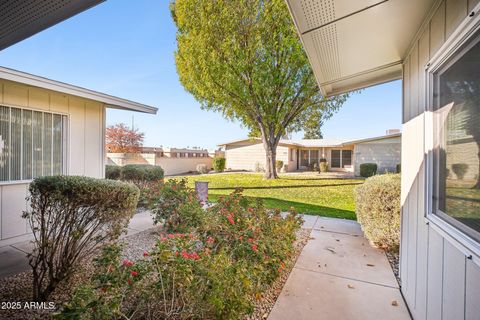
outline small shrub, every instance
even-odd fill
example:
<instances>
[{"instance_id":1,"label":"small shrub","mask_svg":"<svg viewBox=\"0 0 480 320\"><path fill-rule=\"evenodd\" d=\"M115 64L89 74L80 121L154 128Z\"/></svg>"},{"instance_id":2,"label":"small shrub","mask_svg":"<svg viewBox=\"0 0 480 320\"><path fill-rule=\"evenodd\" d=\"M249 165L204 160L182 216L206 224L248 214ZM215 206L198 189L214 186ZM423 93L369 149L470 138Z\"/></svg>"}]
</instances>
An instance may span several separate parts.
<instances>
[{"instance_id":1,"label":"small shrub","mask_svg":"<svg viewBox=\"0 0 480 320\"><path fill-rule=\"evenodd\" d=\"M328 162L324 161L321 161L320 164L320 172L328 172Z\"/></svg>"},{"instance_id":2,"label":"small shrub","mask_svg":"<svg viewBox=\"0 0 480 320\"><path fill-rule=\"evenodd\" d=\"M361 164L360 165L360 176L367 178L372 176L376 174L377 170L377 164L373 163L363 163Z\"/></svg>"},{"instance_id":3,"label":"small shrub","mask_svg":"<svg viewBox=\"0 0 480 320\"><path fill-rule=\"evenodd\" d=\"M116 240L125 229L135 210L139 195L139 189L133 185L117 181L98 179L76 176L48 176L35 179L30 185L29 190L30 194L29 198L31 209L24 213L23 217L28 220L34 235L34 250L29 256L29 263L33 271L33 295L35 300L44 302L55 289L57 285L71 276L82 259L89 256L100 246L111 241Z\"/></svg>"},{"instance_id":4,"label":"small shrub","mask_svg":"<svg viewBox=\"0 0 480 320\"><path fill-rule=\"evenodd\" d=\"M280 160L276 160L275 163L277 171L277 172L281 170L283 168L284 162Z\"/></svg>"},{"instance_id":5,"label":"small shrub","mask_svg":"<svg viewBox=\"0 0 480 320\"><path fill-rule=\"evenodd\" d=\"M365 234L368 239L377 246L389 251L398 251L400 236L400 174L386 174L384 175L377 175L366 179L364 184L356 187L356 213L358 222L360 223Z\"/></svg>"},{"instance_id":6,"label":"small shrub","mask_svg":"<svg viewBox=\"0 0 480 320\"><path fill-rule=\"evenodd\" d=\"M196 171L201 174L206 174L210 171L209 170L206 164L198 164L196 167Z\"/></svg>"},{"instance_id":7,"label":"small shrub","mask_svg":"<svg viewBox=\"0 0 480 320\"><path fill-rule=\"evenodd\" d=\"M130 165L126 165L122 167L121 174L121 180L128 181L132 182L138 185L141 185L146 182L157 182L163 180L164 176L164 170L159 166L150 165L144 164L132 164Z\"/></svg>"},{"instance_id":8,"label":"small shrub","mask_svg":"<svg viewBox=\"0 0 480 320\"><path fill-rule=\"evenodd\" d=\"M254 167L255 172L263 172L265 171L264 167L260 162L256 162L255 165L255 169Z\"/></svg>"},{"instance_id":9,"label":"small shrub","mask_svg":"<svg viewBox=\"0 0 480 320\"><path fill-rule=\"evenodd\" d=\"M318 161L321 163L323 162L327 162L327 159L326 158L322 158Z\"/></svg>"},{"instance_id":10,"label":"small shrub","mask_svg":"<svg viewBox=\"0 0 480 320\"><path fill-rule=\"evenodd\" d=\"M313 162L313 170L314 172L318 172L319 170L319 165L316 161L314 164Z\"/></svg>"},{"instance_id":11,"label":"small shrub","mask_svg":"<svg viewBox=\"0 0 480 320\"><path fill-rule=\"evenodd\" d=\"M106 179L116 180L120 179L121 171L121 167L116 165L106 165L105 170L105 175Z\"/></svg>"},{"instance_id":12,"label":"small shrub","mask_svg":"<svg viewBox=\"0 0 480 320\"><path fill-rule=\"evenodd\" d=\"M451 167L452 171L454 172L458 179L463 180L464 177L468 169L468 164L464 163L455 163L457 164L452 164Z\"/></svg>"},{"instance_id":13,"label":"small shrub","mask_svg":"<svg viewBox=\"0 0 480 320\"><path fill-rule=\"evenodd\" d=\"M179 181L174 179L168 181L163 184L159 185L158 196L153 207L152 212L155 225L156 224L161 223L167 231L184 232L189 229L198 225L203 217L204 217L203 208L197 197L195 190L187 186L187 180L183 179Z\"/></svg>"},{"instance_id":14,"label":"small shrub","mask_svg":"<svg viewBox=\"0 0 480 320\"><path fill-rule=\"evenodd\" d=\"M217 157L213 158L213 163L212 161L213 169L217 172L222 172L225 170L226 160L224 157Z\"/></svg>"},{"instance_id":15,"label":"small shrub","mask_svg":"<svg viewBox=\"0 0 480 320\"><path fill-rule=\"evenodd\" d=\"M401 164L397 164L396 167L396 173L401 173Z\"/></svg>"}]
</instances>

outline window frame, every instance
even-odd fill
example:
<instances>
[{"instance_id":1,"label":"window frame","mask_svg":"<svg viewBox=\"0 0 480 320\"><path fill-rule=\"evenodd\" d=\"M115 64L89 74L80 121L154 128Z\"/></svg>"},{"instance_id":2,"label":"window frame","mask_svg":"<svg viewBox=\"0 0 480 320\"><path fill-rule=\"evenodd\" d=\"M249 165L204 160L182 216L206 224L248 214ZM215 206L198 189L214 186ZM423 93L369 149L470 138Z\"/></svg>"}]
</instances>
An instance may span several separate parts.
<instances>
[{"instance_id":1,"label":"window frame","mask_svg":"<svg viewBox=\"0 0 480 320\"><path fill-rule=\"evenodd\" d=\"M435 160L435 150L434 146L436 133L435 130L434 106L435 80L435 73L452 64L472 43L476 38L480 36L480 13L471 17L467 17L450 36L442 46L432 57L424 68L426 107L424 120L425 148L425 205L424 219L426 219L426 223L430 225L443 236L451 241L460 250L469 255L473 252L475 255L480 256L480 240L474 238L468 234L461 228L451 221L455 219L442 212L440 215L434 211L435 206L434 195L435 197L434 182L435 168L434 164ZM476 6L475 11L480 8L480 4ZM465 228L469 227L465 224Z\"/></svg>"},{"instance_id":2,"label":"window frame","mask_svg":"<svg viewBox=\"0 0 480 320\"><path fill-rule=\"evenodd\" d=\"M0 102L0 106L10 108L10 113L12 108L21 110L23 116L23 111L31 111L33 116L33 112L42 112L42 119L46 113L52 115L52 120L54 115L60 115L64 126L62 134L62 162L63 166L61 174L65 175L68 174L69 168L69 156L68 158L70 141L69 139L70 135L70 117L68 113L61 112L41 109L39 108L21 106L7 103ZM28 184L32 182L35 178L32 177L31 179L13 180L0 181L0 187L3 186L23 184ZM23 158L22 160L22 166L21 164L22 176L23 174ZM52 121L52 135L53 133L53 119ZM22 127L22 138L23 136L23 125ZM52 152L53 154L53 147ZM53 134L52 137L53 140Z\"/></svg>"}]
</instances>

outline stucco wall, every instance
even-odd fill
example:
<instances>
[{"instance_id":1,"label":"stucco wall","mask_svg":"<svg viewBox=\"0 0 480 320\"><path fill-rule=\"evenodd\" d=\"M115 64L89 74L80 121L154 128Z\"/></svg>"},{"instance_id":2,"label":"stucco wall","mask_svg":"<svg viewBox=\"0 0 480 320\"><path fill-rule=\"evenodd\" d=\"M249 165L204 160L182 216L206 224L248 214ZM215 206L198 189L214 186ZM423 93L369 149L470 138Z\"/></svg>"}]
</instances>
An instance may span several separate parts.
<instances>
[{"instance_id":1,"label":"stucco wall","mask_svg":"<svg viewBox=\"0 0 480 320\"><path fill-rule=\"evenodd\" d=\"M66 170L69 175L82 175L100 178L104 176L104 145L105 123L105 109L102 103L25 85L0 79L0 103L7 106L62 113L68 116L67 142L67 157ZM0 182L0 246L16 242L28 237L29 230L26 221L20 217L27 206L25 199L27 195L28 183L16 183L8 184Z\"/></svg>"},{"instance_id":2,"label":"stucco wall","mask_svg":"<svg viewBox=\"0 0 480 320\"><path fill-rule=\"evenodd\" d=\"M401 163L401 137L392 138L379 140L356 144L354 151L355 158L354 165L355 176L360 174L360 164L365 163L377 163L377 173L384 173L389 172L391 173L396 171L396 165Z\"/></svg>"},{"instance_id":3,"label":"stucco wall","mask_svg":"<svg viewBox=\"0 0 480 320\"><path fill-rule=\"evenodd\" d=\"M177 158L163 157L158 157L154 154L134 154L112 153L107 153L107 164L121 165L132 164L144 164L157 165L163 168L166 175L173 175L196 171L197 164L205 164L210 170L212 167L212 157Z\"/></svg>"}]
</instances>

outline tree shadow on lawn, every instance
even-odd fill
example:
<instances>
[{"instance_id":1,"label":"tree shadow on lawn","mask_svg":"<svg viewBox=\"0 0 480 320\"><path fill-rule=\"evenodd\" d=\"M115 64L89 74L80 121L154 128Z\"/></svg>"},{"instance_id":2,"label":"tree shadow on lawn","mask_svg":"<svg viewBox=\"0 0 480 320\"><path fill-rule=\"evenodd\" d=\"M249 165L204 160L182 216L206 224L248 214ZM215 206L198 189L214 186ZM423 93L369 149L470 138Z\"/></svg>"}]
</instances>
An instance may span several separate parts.
<instances>
[{"instance_id":1,"label":"tree shadow on lawn","mask_svg":"<svg viewBox=\"0 0 480 320\"><path fill-rule=\"evenodd\" d=\"M292 185L270 186L240 186L236 188L240 188L244 190L252 190L273 189L278 189L299 188L305 188L326 187L348 186L355 185L359 185L363 183L363 181L362 182L342 183L338 184L334 184L312 185ZM209 190L232 190L232 191L236 189L235 187L209 187Z\"/></svg>"},{"instance_id":2,"label":"tree shadow on lawn","mask_svg":"<svg viewBox=\"0 0 480 320\"><path fill-rule=\"evenodd\" d=\"M318 205L299 202L291 201L280 199L268 197L258 197L244 196L247 198L253 200L258 199L262 200L266 207L272 209L279 209L282 211L289 211L292 207L299 213L303 214L323 216L325 217L340 218L352 220L356 220L356 216L354 211L323 206ZM213 202L217 202L218 198L226 195L218 194L209 194L209 201Z\"/></svg>"}]
</instances>

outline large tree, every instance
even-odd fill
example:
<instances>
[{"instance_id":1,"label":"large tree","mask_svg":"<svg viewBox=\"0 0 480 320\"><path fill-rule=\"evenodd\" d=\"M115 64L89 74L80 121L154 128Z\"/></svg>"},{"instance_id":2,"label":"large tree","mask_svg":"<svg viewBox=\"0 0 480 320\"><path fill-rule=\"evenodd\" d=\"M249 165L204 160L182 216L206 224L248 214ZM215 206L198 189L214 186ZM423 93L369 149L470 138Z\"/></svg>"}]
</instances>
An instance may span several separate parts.
<instances>
[{"instance_id":1,"label":"large tree","mask_svg":"<svg viewBox=\"0 0 480 320\"><path fill-rule=\"evenodd\" d=\"M113 125L106 127L106 148L108 152L117 153L135 153L139 152L143 144L144 137L144 133L138 131L138 129L130 129L127 125L123 123Z\"/></svg>"},{"instance_id":2,"label":"large tree","mask_svg":"<svg viewBox=\"0 0 480 320\"><path fill-rule=\"evenodd\" d=\"M266 152L265 178L277 178L275 165L277 145L286 132L294 132L303 129L303 123L314 112L321 112L323 119L327 119L345 101L346 95L326 100L320 93L316 81L284 0L217 0L177 0L172 3L172 14L177 27L177 49L175 55L176 64L181 83L201 104L202 108L222 113L225 118L238 120L253 133L258 132Z\"/></svg>"}]
</instances>

